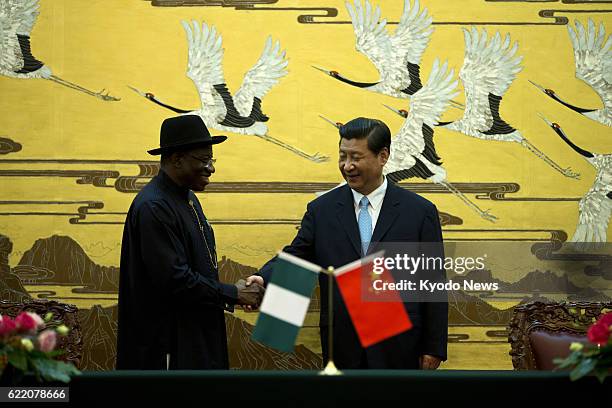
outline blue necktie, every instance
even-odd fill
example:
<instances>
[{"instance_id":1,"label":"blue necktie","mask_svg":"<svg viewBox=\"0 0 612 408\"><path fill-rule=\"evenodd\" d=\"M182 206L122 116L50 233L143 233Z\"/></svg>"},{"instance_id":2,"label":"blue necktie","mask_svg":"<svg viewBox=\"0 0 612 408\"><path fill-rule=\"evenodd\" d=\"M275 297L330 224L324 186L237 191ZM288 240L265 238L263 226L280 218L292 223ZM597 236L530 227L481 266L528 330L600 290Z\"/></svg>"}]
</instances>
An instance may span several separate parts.
<instances>
[{"instance_id":1,"label":"blue necktie","mask_svg":"<svg viewBox=\"0 0 612 408\"><path fill-rule=\"evenodd\" d=\"M372 220L370 215L368 211L369 200L365 195L360 201L359 205L360 209L358 217L358 223L361 241L362 251L362 255L365 256L367 252L370 242L372 234Z\"/></svg>"}]
</instances>

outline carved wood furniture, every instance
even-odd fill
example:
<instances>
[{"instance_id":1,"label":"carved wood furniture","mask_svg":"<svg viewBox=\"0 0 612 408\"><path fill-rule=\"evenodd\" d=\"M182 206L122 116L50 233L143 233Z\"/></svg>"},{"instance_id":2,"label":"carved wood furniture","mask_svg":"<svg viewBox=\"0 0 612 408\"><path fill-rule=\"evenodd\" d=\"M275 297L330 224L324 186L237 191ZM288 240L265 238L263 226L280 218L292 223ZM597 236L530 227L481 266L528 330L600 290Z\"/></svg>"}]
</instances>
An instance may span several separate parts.
<instances>
[{"instance_id":1,"label":"carved wood furniture","mask_svg":"<svg viewBox=\"0 0 612 408\"><path fill-rule=\"evenodd\" d=\"M612 310L612 302L570 302L554 303L532 302L515 307L508 329L511 348L510 353L515 370L549 370L555 367L551 360L556 357L564 358L568 355L570 342L587 342L586 333L589 326L594 323L601 314Z\"/></svg>"}]
</instances>

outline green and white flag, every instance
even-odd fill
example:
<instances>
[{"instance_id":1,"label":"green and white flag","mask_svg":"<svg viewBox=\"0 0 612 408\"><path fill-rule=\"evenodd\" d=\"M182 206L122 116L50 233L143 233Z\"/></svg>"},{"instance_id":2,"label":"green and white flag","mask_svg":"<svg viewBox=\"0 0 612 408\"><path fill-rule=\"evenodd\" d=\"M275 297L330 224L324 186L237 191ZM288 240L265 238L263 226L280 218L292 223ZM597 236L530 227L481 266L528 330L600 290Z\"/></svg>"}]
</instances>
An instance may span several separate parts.
<instances>
[{"instance_id":1,"label":"green and white flag","mask_svg":"<svg viewBox=\"0 0 612 408\"><path fill-rule=\"evenodd\" d=\"M293 352L298 332L304 321L310 303L311 295L317 281L320 267L314 264L280 251L273 267L273 272L260 307L260 313L251 339L258 341L276 349L287 352Z\"/></svg>"}]
</instances>

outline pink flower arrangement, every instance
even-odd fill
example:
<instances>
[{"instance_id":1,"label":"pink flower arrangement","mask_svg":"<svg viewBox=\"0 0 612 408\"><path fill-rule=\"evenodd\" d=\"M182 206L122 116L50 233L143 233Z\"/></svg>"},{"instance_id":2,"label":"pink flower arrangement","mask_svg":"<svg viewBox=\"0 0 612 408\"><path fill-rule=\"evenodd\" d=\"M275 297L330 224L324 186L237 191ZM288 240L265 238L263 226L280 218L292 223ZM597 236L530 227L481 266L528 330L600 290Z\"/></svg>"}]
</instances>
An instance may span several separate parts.
<instances>
[{"instance_id":1,"label":"pink flower arrangement","mask_svg":"<svg viewBox=\"0 0 612 408\"><path fill-rule=\"evenodd\" d=\"M571 344L570 349L572 352L566 359L554 359L559 368L571 368L570 379L575 380L589 374L595 374L602 383L612 369L612 312L608 312L600 317L597 321L588 328L587 333L588 340L591 344L585 346L581 343L575 342Z\"/></svg>"},{"instance_id":2,"label":"pink flower arrangement","mask_svg":"<svg viewBox=\"0 0 612 408\"><path fill-rule=\"evenodd\" d=\"M28 312L22 312L14 319L8 316L0 316L0 337L5 337L17 334L25 334L34 335L41 329L45 327L45 323L41 317L34 313Z\"/></svg>"},{"instance_id":3,"label":"pink flower arrangement","mask_svg":"<svg viewBox=\"0 0 612 408\"><path fill-rule=\"evenodd\" d=\"M63 325L53 328L47 328L47 323L51 322L52 314L48 313L44 320L38 314L30 312L23 312L14 318L0 315L0 376L5 377L4 372L11 372L10 377L20 372L18 376L24 373L34 373L39 380L61 381L68 382L71 374L78 374L79 372L73 365L60 361L53 359L62 354L63 350L55 350L58 340L58 335L62 336L68 334L68 328Z\"/></svg>"}]
</instances>

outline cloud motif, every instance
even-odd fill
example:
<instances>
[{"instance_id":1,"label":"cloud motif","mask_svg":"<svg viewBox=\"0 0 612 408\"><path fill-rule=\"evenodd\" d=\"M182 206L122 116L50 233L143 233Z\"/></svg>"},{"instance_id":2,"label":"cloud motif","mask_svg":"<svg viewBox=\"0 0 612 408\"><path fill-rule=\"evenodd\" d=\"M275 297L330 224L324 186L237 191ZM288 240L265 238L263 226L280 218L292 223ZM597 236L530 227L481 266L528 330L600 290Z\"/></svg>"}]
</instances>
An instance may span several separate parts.
<instances>
[{"instance_id":1,"label":"cloud motif","mask_svg":"<svg viewBox=\"0 0 612 408\"><path fill-rule=\"evenodd\" d=\"M16 142L9 138L4 137L0 137L0 155L3 155L16 152L22 150L22 146L20 143Z\"/></svg>"}]
</instances>

